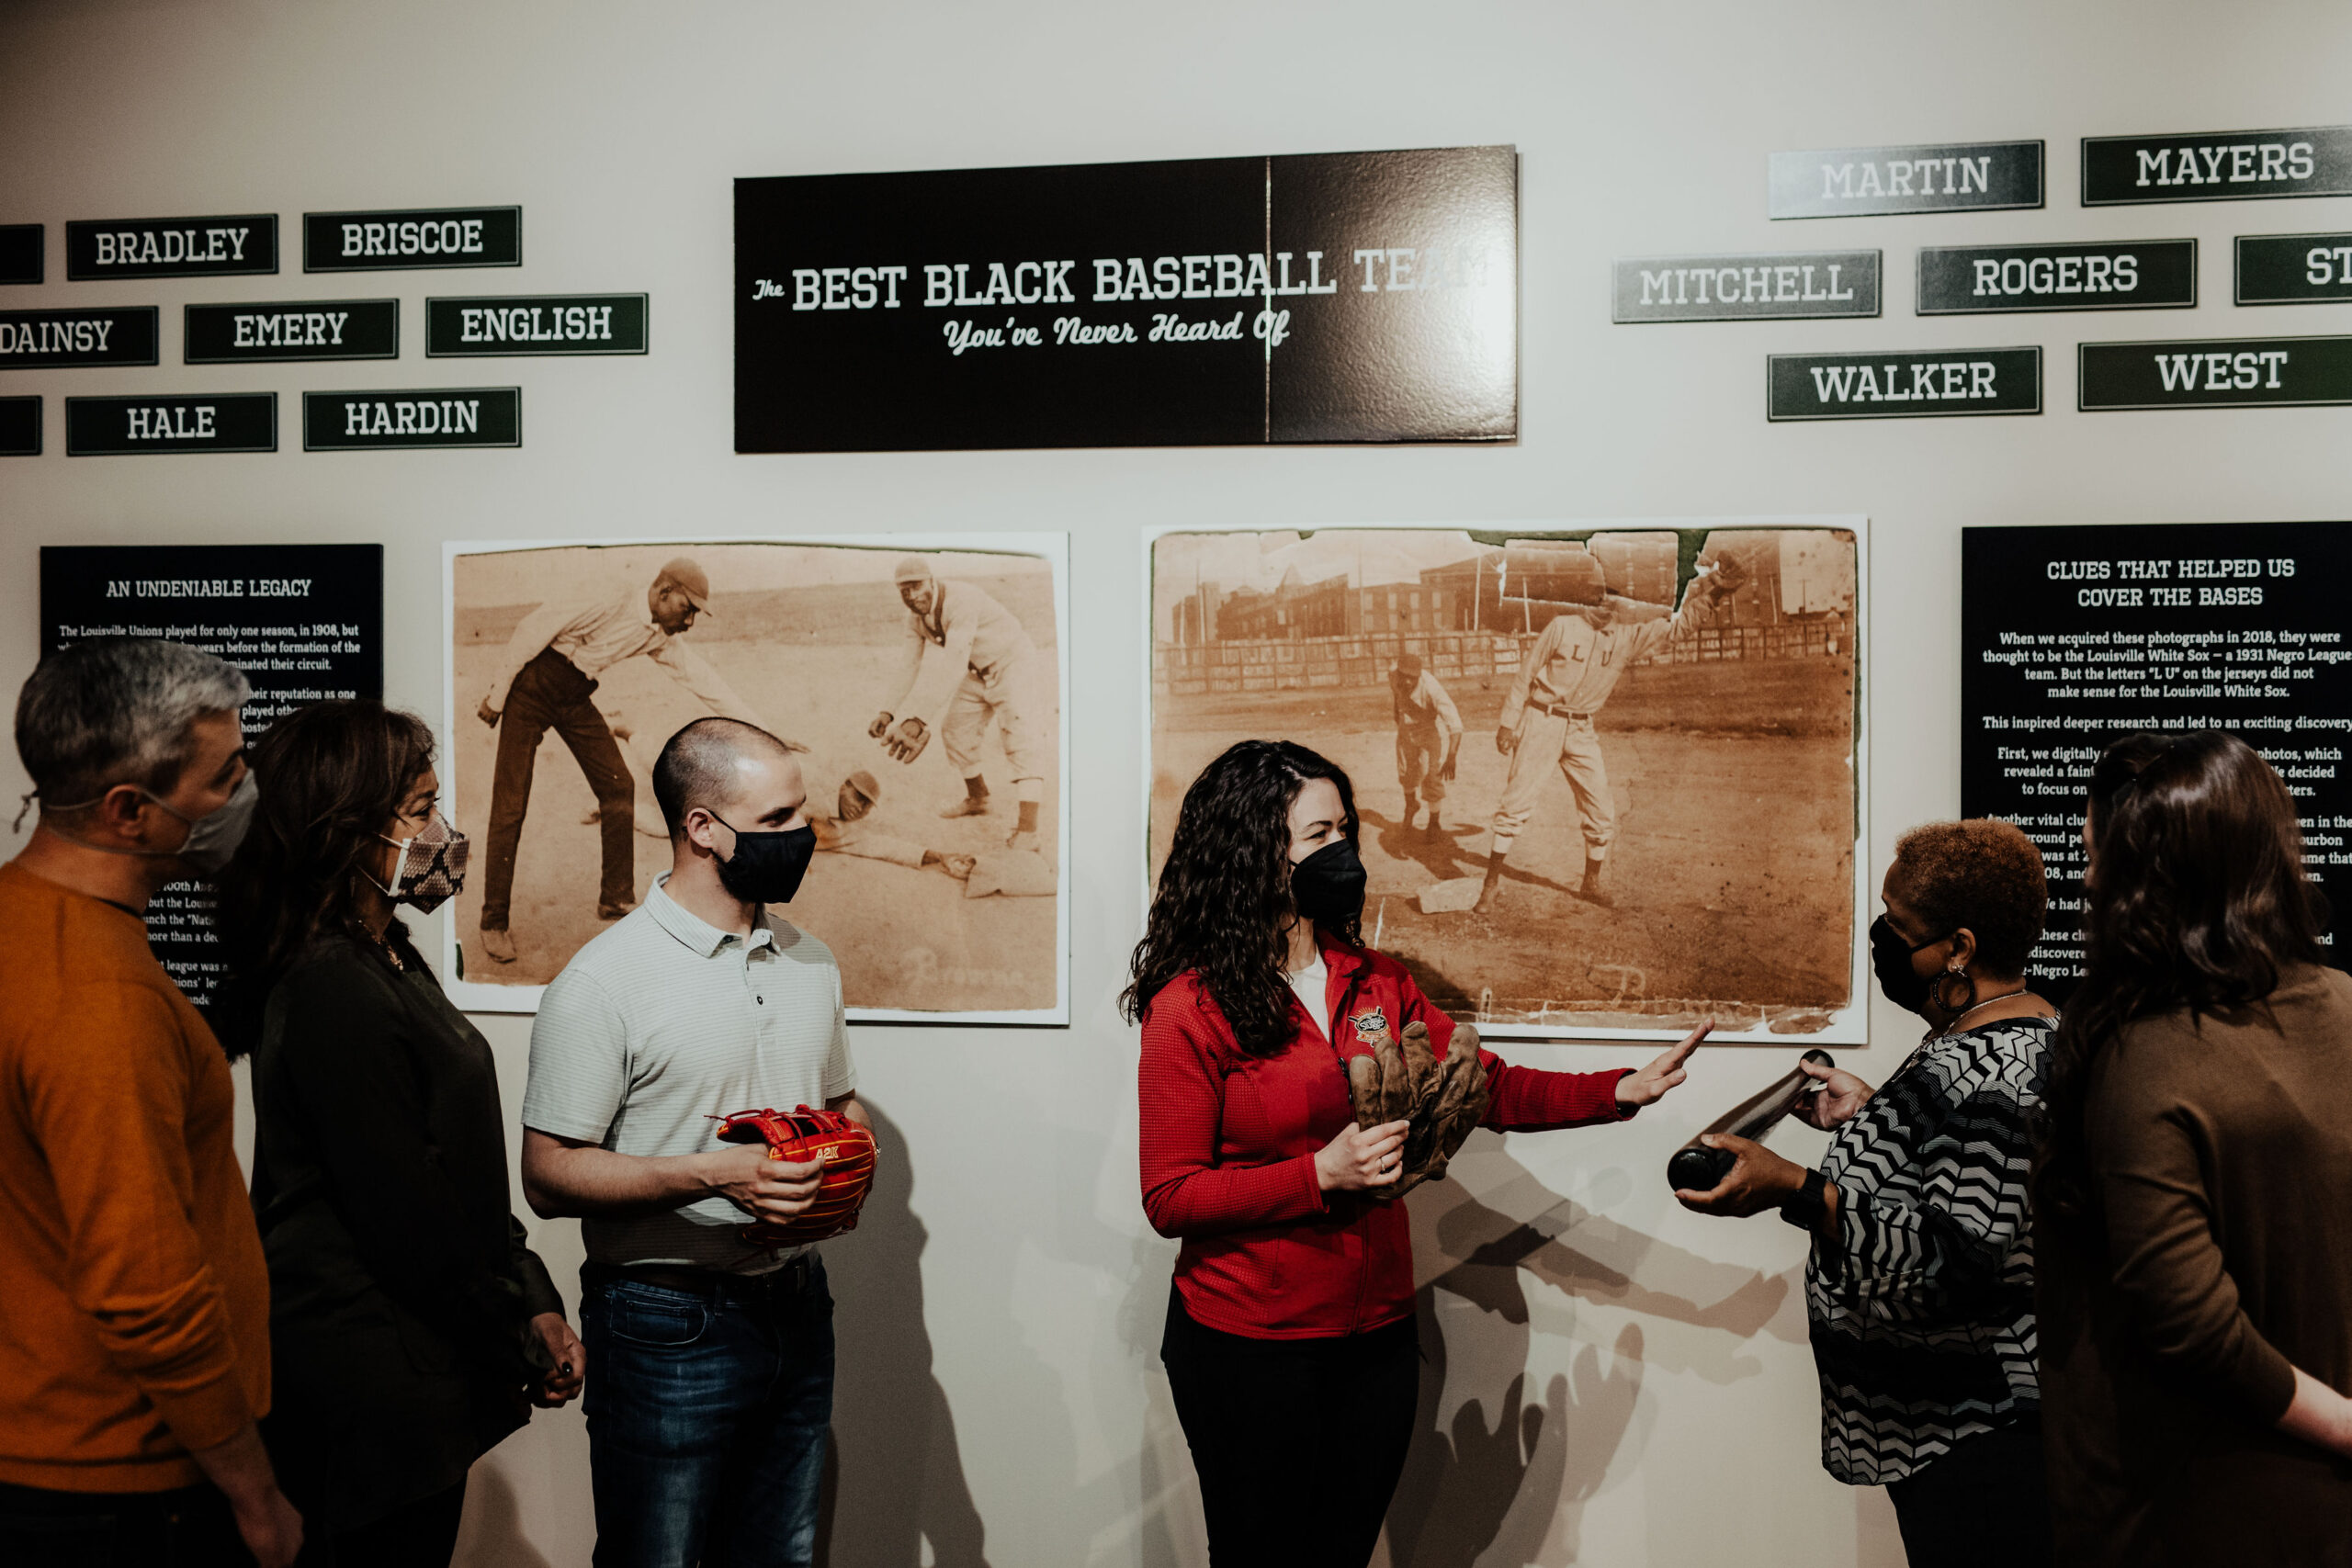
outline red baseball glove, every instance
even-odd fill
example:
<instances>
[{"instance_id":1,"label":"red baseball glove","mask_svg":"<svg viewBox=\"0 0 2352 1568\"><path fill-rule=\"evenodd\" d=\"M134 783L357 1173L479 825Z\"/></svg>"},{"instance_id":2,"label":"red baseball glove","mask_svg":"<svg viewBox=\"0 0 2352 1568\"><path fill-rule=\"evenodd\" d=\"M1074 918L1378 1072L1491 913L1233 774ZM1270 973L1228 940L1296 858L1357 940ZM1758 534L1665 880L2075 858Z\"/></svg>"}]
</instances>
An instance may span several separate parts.
<instances>
[{"instance_id":1,"label":"red baseball glove","mask_svg":"<svg viewBox=\"0 0 2352 1568\"><path fill-rule=\"evenodd\" d=\"M763 1221L744 1227L741 1234L745 1242L763 1247L796 1246L821 1241L854 1228L874 1177L877 1149L870 1131L841 1112L801 1106L789 1113L765 1109L710 1118L722 1123L717 1136L724 1142L768 1144L770 1159L796 1163L823 1161L816 1195L808 1210L788 1221Z\"/></svg>"}]
</instances>

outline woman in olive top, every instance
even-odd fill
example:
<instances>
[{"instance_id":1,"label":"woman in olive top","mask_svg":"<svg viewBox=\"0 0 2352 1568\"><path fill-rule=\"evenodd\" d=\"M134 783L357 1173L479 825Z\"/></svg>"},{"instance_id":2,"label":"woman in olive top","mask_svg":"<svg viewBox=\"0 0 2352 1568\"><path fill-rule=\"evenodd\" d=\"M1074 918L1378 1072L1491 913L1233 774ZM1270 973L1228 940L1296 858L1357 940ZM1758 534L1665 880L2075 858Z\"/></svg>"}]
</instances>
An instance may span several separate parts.
<instances>
[{"instance_id":1,"label":"woman in olive top","mask_svg":"<svg viewBox=\"0 0 2352 1568\"><path fill-rule=\"evenodd\" d=\"M2119 740L2095 765L2089 793L2085 976L2070 1001L2053 1052L2045 1143L2035 1174L2043 1415L2060 1561L2069 1563L2292 1566L2352 1561L2352 979L2324 963L2325 905L2304 873L2295 801L2268 763L2236 737L2209 732Z\"/></svg>"},{"instance_id":2,"label":"woman in olive top","mask_svg":"<svg viewBox=\"0 0 2352 1568\"><path fill-rule=\"evenodd\" d=\"M273 728L254 756L261 796L252 829L222 880L219 919L232 974L222 1019L233 1049L252 1049L256 1128L253 1193L269 1269L276 1404L264 1436L309 1529L304 1564L443 1568L454 1548L468 1469L475 1459L527 1420L530 1404L560 1405L580 1389L585 1359L550 1279L510 1213L505 1130L488 1043L447 999L393 910L398 902L429 911L461 882L466 841L437 813L430 733L421 720L369 702L335 701L300 708Z\"/></svg>"}]
</instances>

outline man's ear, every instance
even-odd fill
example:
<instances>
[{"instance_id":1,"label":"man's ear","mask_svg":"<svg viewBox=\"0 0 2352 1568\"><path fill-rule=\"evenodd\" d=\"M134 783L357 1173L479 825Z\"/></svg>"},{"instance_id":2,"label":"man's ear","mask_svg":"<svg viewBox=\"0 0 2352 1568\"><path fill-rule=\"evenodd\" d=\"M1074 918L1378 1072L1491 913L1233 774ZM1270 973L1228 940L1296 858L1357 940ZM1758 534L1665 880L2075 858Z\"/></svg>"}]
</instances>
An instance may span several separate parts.
<instances>
[{"instance_id":1,"label":"man's ear","mask_svg":"<svg viewBox=\"0 0 2352 1568\"><path fill-rule=\"evenodd\" d=\"M706 807L690 807L685 816L684 825L684 836L688 843L717 856L719 848L715 840L715 831L718 825L716 818Z\"/></svg>"},{"instance_id":2,"label":"man's ear","mask_svg":"<svg viewBox=\"0 0 2352 1568\"><path fill-rule=\"evenodd\" d=\"M125 838L136 838L140 831L143 813L150 803L137 786L124 784L109 787L92 809L91 818L99 831Z\"/></svg>"}]
</instances>

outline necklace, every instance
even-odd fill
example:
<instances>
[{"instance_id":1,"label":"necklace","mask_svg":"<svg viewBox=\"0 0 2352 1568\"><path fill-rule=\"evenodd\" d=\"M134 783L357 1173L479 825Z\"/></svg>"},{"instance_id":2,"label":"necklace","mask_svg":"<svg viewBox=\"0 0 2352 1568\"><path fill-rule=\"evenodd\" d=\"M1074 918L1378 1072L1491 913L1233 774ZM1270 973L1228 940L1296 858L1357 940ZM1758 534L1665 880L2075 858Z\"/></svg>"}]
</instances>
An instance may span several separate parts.
<instances>
[{"instance_id":1,"label":"necklace","mask_svg":"<svg viewBox=\"0 0 2352 1568\"><path fill-rule=\"evenodd\" d=\"M1929 1038L1950 1035L1960 1022L1975 1012L1998 1002L2027 994L2030 987L2021 986L2011 991L1978 1002L1953 1018L1951 1024L1932 1033Z\"/></svg>"},{"instance_id":2,"label":"necklace","mask_svg":"<svg viewBox=\"0 0 2352 1568\"><path fill-rule=\"evenodd\" d=\"M381 931L368 930L363 923L362 930L396 972L405 973L407 966L395 947Z\"/></svg>"}]
</instances>

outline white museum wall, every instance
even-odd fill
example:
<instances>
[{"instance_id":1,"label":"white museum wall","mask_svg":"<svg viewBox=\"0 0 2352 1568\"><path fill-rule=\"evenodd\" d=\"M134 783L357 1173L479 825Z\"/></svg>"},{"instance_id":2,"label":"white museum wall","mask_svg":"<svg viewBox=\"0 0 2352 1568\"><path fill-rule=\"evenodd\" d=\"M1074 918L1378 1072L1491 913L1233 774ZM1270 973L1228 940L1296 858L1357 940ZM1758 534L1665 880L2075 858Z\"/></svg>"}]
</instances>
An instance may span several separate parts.
<instances>
[{"instance_id":1,"label":"white museum wall","mask_svg":"<svg viewBox=\"0 0 2352 1568\"><path fill-rule=\"evenodd\" d=\"M1957 810L1958 531L1964 524L2328 518L2345 514L2347 415L2337 409L2077 414L2072 345L2080 339L2352 332L2352 306L2241 311L2227 303L2231 235L2352 227L2352 199L2080 210L2079 136L2340 122L2352 14L2324 5L863 5L12 0L0 16L0 220L49 223L50 284L0 292L0 307L163 302L166 361L157 368L18 374L3 391L46 394L50 455L0 465L0 679L13 692L34 660L40 545L381 540L387 547L387 695L438 718L444 540L1046 528L1072 536L1073 1023L1067 1029L860 1027L853 1042L894 1164L860 1232L830 1247L843 1343L833 1563L1200 1564L1198 1498L1154 1354L1174 1247L1148 1232L1136 1196L1132 1034L1113 1007L1143 905L1138 603L1143 525L1854 513L1871 518L1870 874L1903 827ZM730 451L730 179L749 175L1431 146L1513 142L1522 155L1521 436L1503 447L1022 451L739 457ZM1688 1087L1630 1127L1475 1141L1452 1182L1413 1199L1418 1256L1444 1361L1405 1497L1421 1563L1680 1564L1720 1554L1818 1568L1902 1561L1887 1505L1822 1473L1792 1231L1684 1214L1662 1185L1668 1152L1787 1061L1783 1051L1702 1053ZM2187 313L1914 319L1911 253L1928 243L2198 236L2203 304ZM1768 224L1764 159L1773 149L2043 137L2050 199L2041 210ZM1768 351L2042 344L2047 412L2037 417L1767 425L1761 409ZM1611 326L1612 255L1882 246L1889 302L1878 321ZM425 293L650 291L653 352L641 359L428 363L418 351ZM175 363L179 301L368 294L403 299L403 357L390 364L193 367ZM584 1429L577 1410L540 1418L478 1467L463 1562L584 1565L592 1540ZM526 264L513 271L305 278L295 246L302 210L521 203ZM526 444L518 451L303 454L293 434L303 388L520 383ZM112 284L62 282L62 226L70 218L277 211L288 257L279 276ZM188 459L62 457L63 394L277 389L286 451ZM1917 1025L1874 1001L1871 1046L1847 1058L1875 1082L1902 1061ZM485 1015L510 1109L520 1100L528 1020ZM1586 1070L1641 1060L1637 1047L1510 1046L1516 1060ZM574 1224L532 1226L560 1279L580 1259ZM1507 1232L1501 1263L1461 1261Z\"/></svg>"}]
</instances>

